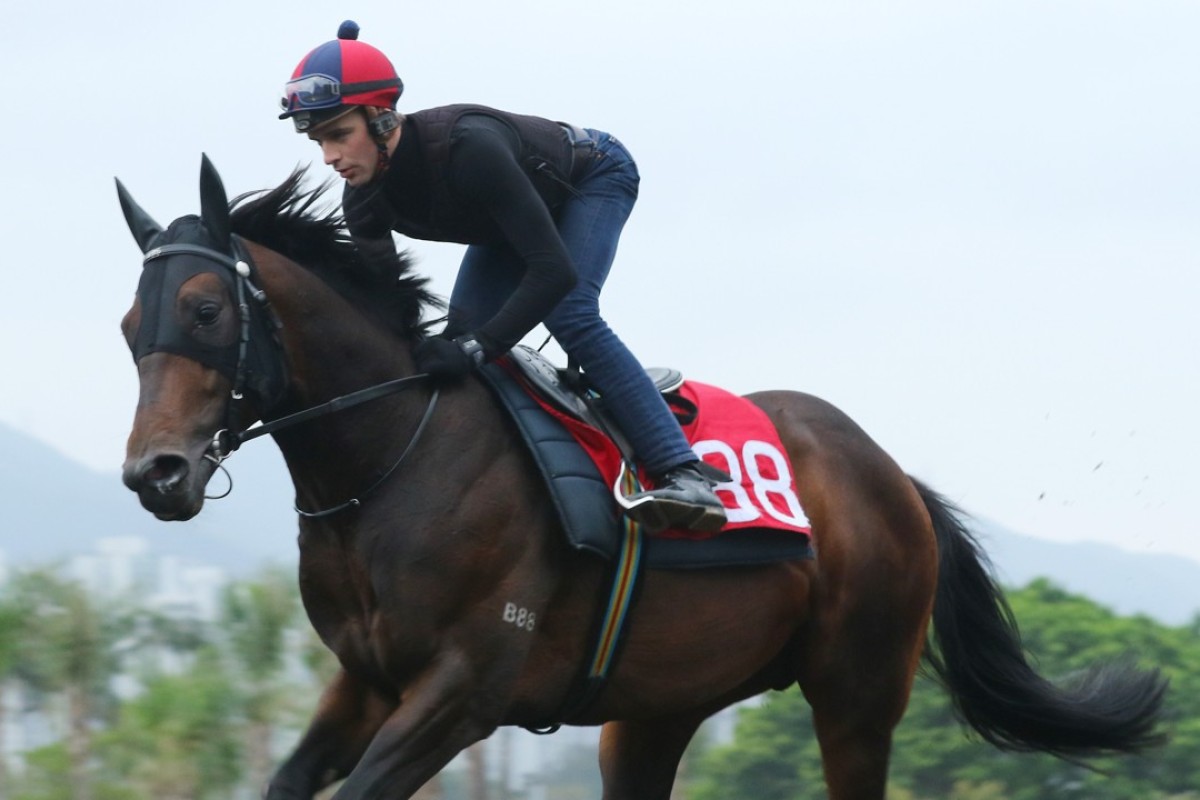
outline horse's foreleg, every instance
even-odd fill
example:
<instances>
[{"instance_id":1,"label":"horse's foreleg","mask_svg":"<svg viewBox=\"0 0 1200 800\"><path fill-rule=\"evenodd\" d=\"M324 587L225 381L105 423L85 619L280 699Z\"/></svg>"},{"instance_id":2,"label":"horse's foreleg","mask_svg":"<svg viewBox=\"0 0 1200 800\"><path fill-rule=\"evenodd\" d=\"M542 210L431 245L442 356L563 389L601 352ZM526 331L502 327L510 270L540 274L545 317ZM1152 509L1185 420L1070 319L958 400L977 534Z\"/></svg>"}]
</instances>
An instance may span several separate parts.
<instances>
[{"instance_id":1,"label":"horse's foreleg","mask_svg":"<svg viewBox=\"0 0 1200 800\"><path fill-rule=\"evenodd\" d=\"M361 798L409 798L463 749L491 734L498 722L489 716L485 720L471 704L482 693L465 661L444 654L425 673L406 688L400 703L382 724L359 762L335 795L335 800L357 800Z\"/></svg>"},{"instance_id":2,"label":"horse's foreleg","mask_svg":"<svg viewBox=\"0 0 1200 800\"><path fill-rule=\"evenodd\" d=\"M385 697L366 684L341 670L326 689L308 730L297 747L269 782L264 795L267 800L309 800L321 789L349 774L360 759L379 729L396 708L396 699Z\"/></svg>"},{"instance_id":3,"label":"horse's foreleg","mask_svg":"<svg viewBox=\"0 0 1200 800\"><path fill-rule=\"evenodd\" d=\"M608 722L603 726L600 745L600 765L603 782L603 800L669 800L680 760L690 741L707 714L698 713L661 719L632 721L628 720Z\"/></svg>"}]
</instances>

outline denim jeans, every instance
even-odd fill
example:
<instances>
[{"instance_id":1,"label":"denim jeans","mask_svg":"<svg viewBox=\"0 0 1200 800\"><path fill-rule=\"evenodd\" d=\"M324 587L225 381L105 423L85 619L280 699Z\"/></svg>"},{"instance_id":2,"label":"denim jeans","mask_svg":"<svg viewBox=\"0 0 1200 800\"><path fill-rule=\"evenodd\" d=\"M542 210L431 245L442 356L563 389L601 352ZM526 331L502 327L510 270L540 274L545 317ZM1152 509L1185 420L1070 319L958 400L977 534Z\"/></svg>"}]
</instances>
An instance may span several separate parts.
<instances>
[{"instance_id":1,"label":"denim jeans","mask_svg":"<svg viewBox=\"0 0 1200 800\"><path fill-rule=\"evenodd\" d=\"M622 144L609 134L588 129L598 152L591 166L574 182L578 196L569 196L556 215L557 228L578 274L578 283L543 322L565 352L579 363L589 380L604 396L606 407L629 440L641 462L651 474L659 474L696 458L672 413L639 362L600 316L599 296L613 263L620 234L637 198L640 177L635 162ZM490 319L520 282L525 264L507 247L471 245L464 256L450 300L451 318L469 327L478 327Z\"/></svg>"}]
</instances>

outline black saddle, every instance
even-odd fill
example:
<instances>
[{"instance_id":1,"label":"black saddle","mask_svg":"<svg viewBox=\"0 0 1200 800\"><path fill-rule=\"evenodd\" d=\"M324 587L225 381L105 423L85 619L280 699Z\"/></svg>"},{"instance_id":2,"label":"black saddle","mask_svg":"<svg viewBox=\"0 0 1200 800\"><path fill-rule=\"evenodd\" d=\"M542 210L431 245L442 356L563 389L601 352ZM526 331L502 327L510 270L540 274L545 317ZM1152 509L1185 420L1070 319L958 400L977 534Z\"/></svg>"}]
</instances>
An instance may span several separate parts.
<instances>
[{"instance_id":1,"label":"black saddle","mask_svg":"<svg viewBox=\"0 0 1200 800\"><path fill-rule=\"evenodd\" d=\"M570 369L560 369L537 351L524 345L518 345L509 352L510 361L529 384L546 400L562 411L602 431L613 439L619 450L628 457L632 450L619 428L605 411L603 400L588 383L583 373ZM653 367L646 370L657 390L668 398L673 409L684 406L684 413L694 413L695 409L686 407L687 402L674 393L683 385L684 377L681 371L670 368Z\"/></svg>"}]
</instances>

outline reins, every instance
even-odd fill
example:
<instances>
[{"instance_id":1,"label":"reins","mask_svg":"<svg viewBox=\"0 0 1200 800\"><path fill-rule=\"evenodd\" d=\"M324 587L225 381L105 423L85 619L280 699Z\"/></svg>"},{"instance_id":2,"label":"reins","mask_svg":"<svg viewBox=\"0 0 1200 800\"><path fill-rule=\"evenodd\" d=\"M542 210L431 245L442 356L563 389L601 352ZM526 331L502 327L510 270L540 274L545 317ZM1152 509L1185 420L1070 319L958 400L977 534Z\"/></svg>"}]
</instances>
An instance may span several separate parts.
<instances>
[{"instance_id":1,"label":"reins","mask_svg":"<svg viewBox=\"0 0 1200 800\"><path fill-rule=\"evenodd\" d=\"M324 403L248 428L240 433L231 436L227 430L218 431L213 441L213 448L223 450L225 458L246 442L310 420L324 415L348 409L369 401L410 388L412 383L423 380L429 377L426 372L392 380L356 391L333 399ZM226 451L218 442L218 438L229 437L231 446ZM436 401L437 389L431 401L431 407Z\"/></svg>"},{"instance_id":2,"label":"reins","mask_svg":"<svg viewBox=\"0 0 1200 800\"><path fill-rule=\"evenodd\" d=\"M401 464L413 449L419 440L434 412L441 390L435 386L425 411L408 444L390 468L374 483L358 495L336 506L317 511L303 511L297 504L292 507L302 517L311 519L325 517L346 509L360 506L363 499L386 481ZM383 384L361 391L365 394L389 384ZM426 378L426 374L422 373L415 378ZM373 396L381 396L388 392L383 392ZM366 397L362 402L373 397ZM401 389L392 389L393 392ZM341 409L329 409L332 411Z\"/></svg>"}]
</instances>

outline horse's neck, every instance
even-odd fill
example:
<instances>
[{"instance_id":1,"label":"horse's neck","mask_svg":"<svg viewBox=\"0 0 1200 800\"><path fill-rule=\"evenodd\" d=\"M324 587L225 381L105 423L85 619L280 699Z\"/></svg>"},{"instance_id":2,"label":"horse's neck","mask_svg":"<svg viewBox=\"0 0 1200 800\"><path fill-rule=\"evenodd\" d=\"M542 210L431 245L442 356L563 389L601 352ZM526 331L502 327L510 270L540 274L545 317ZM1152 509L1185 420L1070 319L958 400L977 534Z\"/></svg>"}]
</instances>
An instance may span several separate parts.
<instances>
[{"instance_id":1,"label":"horse's neck","mask_svg":"<svg viewBox=\"0 0 1200 800\"><path fill-rule=\"evenodd\" d=\"M300 411L377 384L413 373L411 346L370 319L314 275L288 262L261 265L263 287L283 325L279 335L289 364L290 388L284 413ZM424 387L371 401L353 409L331 412L275 435L300 491L302 484L319 480L324 486L332 481L361 487L361 475L374 471L393 448L393 433L412 429L423 412L430 394Z\"/></svg>"}]
</instances>

